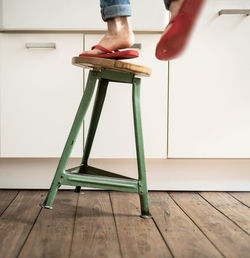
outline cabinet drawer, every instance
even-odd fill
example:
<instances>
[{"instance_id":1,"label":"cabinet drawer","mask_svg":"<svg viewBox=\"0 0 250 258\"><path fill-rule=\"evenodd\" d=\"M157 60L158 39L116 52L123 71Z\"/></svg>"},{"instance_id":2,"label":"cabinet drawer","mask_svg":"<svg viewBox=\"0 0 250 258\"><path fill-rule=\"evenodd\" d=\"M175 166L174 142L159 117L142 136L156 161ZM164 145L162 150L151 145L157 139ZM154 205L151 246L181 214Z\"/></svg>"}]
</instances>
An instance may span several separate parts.
<instances>
[{"instance_id":1,"label":"cabinet drawer","mask_svg":"<svg viewBox=\"0 0 250 258\"><path fill-rule=\"evenodd\" d=\"M250 105L250 79L249 75L250 67L250 16L235 14L229 14L217 15L221 9L250 9L250 0L244 0L237 1L231 0L208 0L205 6L185 52L177 59L170 62L169 109L169 126L168 157L173 158L250 158L250 121L249 117Z\"/></svg>"},{"instance_id":2,"label":"cabinet drawer","mask_svg":"<svg viewBox=\"0 0 250 258\"><path fill-rule=\"evenodd\" d=\"M82 35L66 34L67 35L59 34L55 35L51 34L8 34L4 33L1 38L2 42L1 47L0 74L1 102L0 100L1 122L1 157L60 157L80 101L83 89L82 82L82 71L71 65L72 56L79 54L82 50L83 43L83 39ZM82 152L82 130L72 152L73 157L80 157ZM55 44L56 48L33 48L39 44L43 45L46 43ZM24 47L28 42L31 48Z\"/></svg>"},{"instance_id":3,"label":"cabinet drawer","mask_svg":"<svg viewBox=\"0 0 250 258\"><path fill-rule=\"evenodd\" d=\"M136 64L148 66L153 69L151 77L142 78L141 89L141 111L145 153L146 158L166 158L167 142L167 92L168 70L168 63L159 61L154 57L155 50L155 46L160 37L160 34L138 34L136 37L136 43L141 43L140 57L127 61ZM132 84L115 83L113 82L108 85L107 93L92 149L91 158L136 158L135 140L133 122L132 97ZM85 42L86 49L90 49L90 47L98 42L102 35L86 35ZM91 113L88 112L85 123L85 132L87 132L90 120ZM94 98L89 106L91 110L93 106ZM89 71L86 70L86 77Z\"/></svg>"},{"instance_id":4,"label":"cabinet drawer","mask_svg":"<svg viewBox=\"0 0 250 258\"><path fill-rule=\"evenodd\" d=\"M44 1L38 0L37 1L31 0L0 0L0 6L2 6L2 23L1 27L5 29L72 29L95 30L106 30L106 24L102 20L100 12L100 0L42 0ZM160 30L164 29L168 15L168 12L166 12L162 1L157 1L152 5L152 1L139 0L131 1L133 15L131 20L134 30Z\"/></svg>"}]
</instances>

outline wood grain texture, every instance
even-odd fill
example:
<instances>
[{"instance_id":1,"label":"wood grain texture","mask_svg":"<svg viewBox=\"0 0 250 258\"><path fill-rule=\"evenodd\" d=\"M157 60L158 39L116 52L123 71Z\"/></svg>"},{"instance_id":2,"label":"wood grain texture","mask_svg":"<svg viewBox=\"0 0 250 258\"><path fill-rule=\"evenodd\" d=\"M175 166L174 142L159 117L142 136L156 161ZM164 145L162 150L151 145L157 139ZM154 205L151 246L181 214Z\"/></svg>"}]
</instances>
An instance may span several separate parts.
<instances>
[{"instance_id":1,"label":"wood grain texture","mask_svg":"<svg viewBox=\"0 0 250 258\"><path fill-rule=\"evenodd\" d=\"M229 194L233 196L233 197L237 199L248 207L250 208L250 192L229 192Z\"/></svg>"},{"instance_id":2,"label":"wood grain texture","mask_svg":"<svg viewBox=\"0 0 250 258\"><path fill-rule=\"evenodd\" d=\"M52 210L43 208L27 240L20 254L19 258L36 257L69 257L72 239L74 224L78 194L74 192L58 190L53 206Z\"/></svg>"},{"instance_id":3,"label":"wood grain texture","mask_svg":"<svg viewBox=\"0 0 250 258\"><path fill-rule=\"evenodd\" d=\"M199 257L249 257L250 250L248 228L250 219L247 206L238 201L228 193L212 192L195 193L191 192L149 192L149 202L153 219L144 219L140 218L139 196L136 194L111 191L109 196L108 191L83 191L83 196L72 191L60 190L57 194L52 210L42 209L39 205L46 198L47 191L33 190L21 190L0 217L0 257L19 257L23 258L30 257L109 257L141 257L145 258L150 257ZM10 190L4 190L7 197ZM243 201L244 197L245 192L240 194Z\"/></svg>"},{"instance_id":4,"label":"wood grain texture","mask_svg":"<svg viewBox=\"0 0 250 258\"><path fill-rule=\"evenodd\" d=\"M121 255L117 233L111 205L108 191L82 191L79 197L75 225L71 255L70 257L73 258L80 257L78 258L107 257L121 257Z\"/></svg>"},{"instance_id":5,"label":"wood grain texture","mask_svg":"<svg viewBox=\"0 0 250 258\"><path fill-rule=\"evenodd\" d=\"M200 257L223 257L222 255L193 222L188 217L178 206L170 197L167 192L150 192L150 204L151 212L161 232L174 256L175 257L193 257L191 258Z\"/></svg>"},{"instance_id":6,"label":"wood grain texture","mask_svg":"<svg viewBox=\"0 0 250 258\"><path fill-rule=\"evenodd\" d=\"M250 250L250 246L249 244L250 240L249 236L230 220L214 208L197 193L183 192L173 192L169 194L172 196L172 197L185 212L204 233L224 255L224 256L233 258L238 257L249 257Z\"/></svg>"},{"instance_id":7,"label":"wood grain texture","mask_svg":"<svg viewBox=\"0 0 250 258\"><path fill-rule=\"evenodd\" d=\"M140 217L140 211L139 198L137 194L129 193L114 192L110 192L112 205L117 227L118 235L120 243L122 255L124 257L130 258L131 257L142 257L146 258L157 257L172 257L170 252L156 227L152 219L144 219Z\"/></svg>"},{"instance_id":8,"label":"wood grain texture","mask_svg":"<svg viewBox=\"0 0 250 258\"><path fill-rule=\"evenodd\" d=\"M93 68L97 70L99 70L102 68L106 68L108 69L121 71L128 72L132 73L140 77L147 77L151 75L151 69L147 67L130 63L122 61L117 60L100 58L88 57L73 57L72 60L72 64L83 68Z\"/></svg>"},{"instance_id":9,"label":"wood grain texture","mask_svg":"<svg viewBox=\"0 0 250 258\"><path fill-rule=\"evenodd\" d=\"M1 257L7 258L9 257L11 258L16 257L19 252L33 225L33 224L41 209L39 205L45 197L44 191L30 190L21 190L15 199L8 208L3 214L0 218L0 251Z\"/></svg>"},{"instance_id":10,"label":"wood grain texture","mask_svg":"<svg viewBox=\"0 0 250 258\"><path fill-rule=\"evenodd\" d=\"M200 192L201 196L203 197L216 208L233 221L241 228L249 234L250 234L250 209L238 201L228 194L224 192Z\"/></svg>"},{"instance_id":11,"label":"wood grain texture","mask_svg":"<svg viewBox=\"0 0 250 258\"><path fill-rule=\"evenodd\" d=\"M17 190L0 190L0 216L17 195L19 191Z\"/></svg>"}]
</instances>

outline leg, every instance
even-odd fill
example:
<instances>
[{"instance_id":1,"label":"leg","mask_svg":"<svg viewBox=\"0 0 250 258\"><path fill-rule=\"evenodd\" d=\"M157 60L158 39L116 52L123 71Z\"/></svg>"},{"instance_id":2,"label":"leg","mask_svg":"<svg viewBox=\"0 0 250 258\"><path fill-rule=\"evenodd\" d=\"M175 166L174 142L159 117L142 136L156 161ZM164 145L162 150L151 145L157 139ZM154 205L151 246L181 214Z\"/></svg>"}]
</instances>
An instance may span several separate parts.
<instances>
[{"instance_id":1,"label":"leg","mask_svg":"<svg viewBox=\"0 0 250 258\"><path fill-rule=\"evenodd\" d=\"M82 98L76 115L69 135L66 143L60 160L57 169L52 183L50 189L44 202L42 205L43 207L51 209L58 189L60 186L60 178L66 166L67 162L72 150L74 143L79 131L91 100L95 88L95 84L97 79L97 73L99 72L94 71L90 71L88 78L88 80L87 85Z\"/></svg>"},{"instance_id":2,"label":"leg","mask_svg":"<svg viewBox=\"0 0 250 258\"><path fill-rule=\"evenodd\" d=\"M177 57L182 53L186 46L188 42L194 25L196 21L202 6L205 0L164 0L165 6L167 10L170 10L171 16L169 23L166 27L156 47L155 56L160 60L169 60L173 59Z\"/></svg>"},{"instance_id":3,"label":"leg","mask_svg":"<svg viewBox=\"0 0 250 258\"><path fill-rule=\"evenodd\" d=\"M101 0L100 2L102 18L107 24L108 29L106 33L103 38L99 41L98 45L100 45L112 51L114 50L127 48L133 45L134 41L134 34L131 27L128 17L131 16L131 11L130 0ZM85 51L82 53L95 54L100 54L105 53L100 50L95 48L95 49L89 51Z\"/></svg>"},{"instance_id":4,"label":"leg","mask_svg":"<svg viewBox=\"0 0 250 258\"><path fill-rule=\"evenodd\" d=\"M176 1L174 0L164 0L164 2L166 10L170 11L168 10L170 10L170 5L172 1Z\"/></svg>"},{"instance_id":5,"label":"leg","mask_svg":"<svg viewBox=\"0 0 250 258\"><path fill-rule=\"evenodd\" d=\"M106 21L111 18L118 17L127 16L131 16L131 7L130 0L100 0L101 13L103 21L107 22Z\"/></svg>"},{"instance_id":6,"label":"leg","mask_svg":"<svg viewBox=\"0 0 250 258\"><path fill-rule=\"evenodd\" d=\"M174 18L177 14L183 1L184 0L164 0L165 7L169 12L170 10L170 15L171 15L170 19ZM164 33L165 33L171 28L172 24L170 22L166 27Z\"/></svg>"},{"instance_id":7,"label":"leg","mask_svg":"<svg viewBox=\"0 0 250 258\"><path fill-rule=\"evenodd\" d=\"M82 160L81 164L85 165L79 170L79 173L84 173L84 167L87 166L87 163L92 145L93 141L96 131L100 116L105 98L109 80L101 79L100 80L98 86L95 100L93 109L90 123L88 131L88 134ZM81 189L81 187L80 186L76 186L75 191L79 193Z\"/></svg>"},{"instance_id":8,"label":"leg","mask_svg":"<svg viewBox=\"0 0 250 258\"><path fill-rule=\"evenodd\" d=\"M133 85L133 104L134 126L135 136L136 146L137 158L137 162L139 177L139 192L141 208L141 217L144 218L152 218L151 214L149 212L148 198L148 194L146 176L145 159L144 154L143 137L141 120L140 101L140 83L141 79L137 78L134 78Z\"/></svg>"}]
</instances>

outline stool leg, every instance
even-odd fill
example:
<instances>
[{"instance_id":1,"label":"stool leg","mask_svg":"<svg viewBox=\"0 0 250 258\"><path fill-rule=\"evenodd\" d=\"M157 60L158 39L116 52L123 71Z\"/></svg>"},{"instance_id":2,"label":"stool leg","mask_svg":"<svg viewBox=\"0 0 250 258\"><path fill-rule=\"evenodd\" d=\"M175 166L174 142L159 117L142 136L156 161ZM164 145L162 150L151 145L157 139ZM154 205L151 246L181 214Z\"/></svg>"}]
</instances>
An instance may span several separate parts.
<instances>
[{"instance_id":1,"label":"stool leg","mask_svg":"<svg viewBox=\"0 0 250 258\"><path fill-rule=\"evenodd\" d=\"M86 87L74 120L73 124L66 143L61 157L58 166L52 183L50 189L44 202L41 206L50 209L52 209L52 207L57 191L61 184L60 185L60 180L62 173L63 173L70 155L77 136L79 132L81 126L89 105L94 91L98 72L93 70L89 72L89 74L88 79Z\"/></svg>"},{"instance_id":2,"label":"stool leg","mask_svg":"<svg viewBox=\"0 0 250 258\"><path fill-rule=\"evenodd\" d=\"M105 79L100 79L99 81L97 90L94 104L92 112L91 119L88 131L88 133L85 146L82 160L81 164L83 164L84 165L80 168L79 173L84 173L85 167L86 169L88 159L90 154L90 152L94 138L99 120L103 105L105 98L108 85L109 81ZM79 193L81 189L81 186L76 186L75 191Z\"/></svg>"},{"instance_id":3,"label":"stool leg","mask_svg":"<svg viewBox=\"0 0 250 258\"><path fill-rule=\"evenodd\" d=\"M141 217L144 218L152 218L152 216L149 211L148 196L148 195L146 176L145 160L144 153L143 140L142 125L141 121L140 100L140 87L141 79L139 78L134 78L133 83L133 92L132 96L133 102L133 112L134 122L135 140L136 144L137 162L139 177L139 192L141 208Z\"/></svg>"}]
</instances>

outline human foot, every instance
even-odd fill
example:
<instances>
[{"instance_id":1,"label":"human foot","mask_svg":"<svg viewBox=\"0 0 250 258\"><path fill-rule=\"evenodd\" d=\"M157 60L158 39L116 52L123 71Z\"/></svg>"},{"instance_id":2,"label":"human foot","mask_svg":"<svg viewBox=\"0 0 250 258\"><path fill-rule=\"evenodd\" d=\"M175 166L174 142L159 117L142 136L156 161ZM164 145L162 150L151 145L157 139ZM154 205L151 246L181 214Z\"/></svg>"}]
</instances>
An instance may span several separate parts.
<instances>
[{"instance_id":1,"label":"human foot","mask_svg":"<svg viewBox=\"0 0 250 258\"><path fill-rule=\"evenodd\" d=\"M170 21L174 18L177 14L184 0L173 0L170 5L169 7L170 15ZM164 31L165 34L170 28L171 28L172 24L171 22L169 22L169 23L166 27Z\"/></svg>"},{"instance_id":2,"label":"human foot","mask_svg":"<svg viewBox=\"0 0 250 258\"><path fill-rule=\"evenodd\" d=\"M108 30L104 36L99 42L98 45L99 45L111 51L117 50L131 47L134 43L134 35L127 17L117 17L110 19L107 21L108 25ZM95 55L104 54L104 51L100 50L101 49L94 48L93 50L85 51L81 54L93 54Z\"/></svg>"},{"instance_id":3,"label":"human foot","mask_svg":"<svg viewBox=\"0 0 250 258\"><path fill-rule=\"evenodd\" d=\"M184 49L188 41L191 34L192 29L199 14L205 0L175 0L170 4L171 18L169 24L166 28L161 37L156 47L155 57L161 60L168 60L176 58Z\"/></svg>"}]
</instances>

